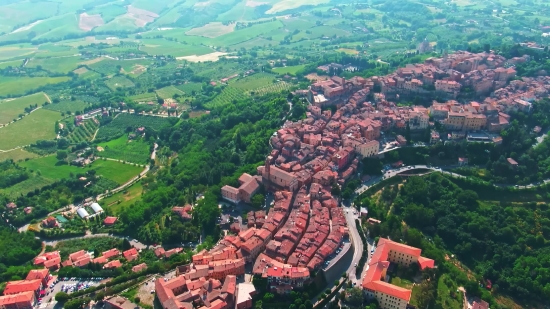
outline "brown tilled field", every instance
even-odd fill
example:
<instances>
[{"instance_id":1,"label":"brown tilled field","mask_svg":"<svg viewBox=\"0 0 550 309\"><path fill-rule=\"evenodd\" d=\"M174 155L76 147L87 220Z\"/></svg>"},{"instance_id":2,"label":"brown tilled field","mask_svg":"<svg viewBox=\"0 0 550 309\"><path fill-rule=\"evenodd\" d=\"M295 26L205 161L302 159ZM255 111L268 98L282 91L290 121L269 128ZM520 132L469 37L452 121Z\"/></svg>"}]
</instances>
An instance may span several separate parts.
<instances>
[{"instance_id":1,"label":"brown tilled field","mask_svg":"<svg viewBox=\"0 0 550 309\"><path fill-rule=\"evenodd\" d=\"M90 31L94 28L103 25L104 23L103 19L102 19L101 15L97 14L93 15L89 15L86 13L81 13L80 16L79 24L79 28L84 31Z\"/></svg>"}]
</instances>

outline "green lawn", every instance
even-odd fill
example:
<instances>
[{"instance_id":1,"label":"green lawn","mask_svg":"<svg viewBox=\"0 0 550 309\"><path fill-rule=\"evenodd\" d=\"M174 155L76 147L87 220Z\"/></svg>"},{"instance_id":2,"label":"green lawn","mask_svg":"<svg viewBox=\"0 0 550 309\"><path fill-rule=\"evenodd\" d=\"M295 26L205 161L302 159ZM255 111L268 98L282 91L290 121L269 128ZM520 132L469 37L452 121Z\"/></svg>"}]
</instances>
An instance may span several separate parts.
<instances>
[{"instance_id":1,"label":"green lawn","mask_svg":"<svg viewBox=\"0 0 550 309\"><path fill-rule=\"evenodd\" d=\"M99 144L99 145L105 149L97 155L104 157L127 161L141 164L146 163L150 156L149 149L149 145L141 140L128 140L127 136L123 134L120 138L112 140L108 142Z\"/></svg>"},{"instance_id":2,"label":"green lawn","mask_svg":"<svg viewBox=\"0 0 550 309\"><path fill-rule=\"evenodd\" d=\"M116 216L124 207L127 207L136 202L141 200L141 195L143 191L143 187L141 181L139 181L128 188L120 192L113 195L102 200L102 204L105 208L109 208Z\"/></svg>"},{"instance_id":3,"label":"green lawn","mask_svg":"<svg viewBox=\"0 0 550 309\"><path fill-rule=\"evenodd\" d=\"M14 95L21 95L30 90L50 84L54 84L64 82L70 79L70 78L66 76L56 77L6 77L2 76L0 79L0 96Z\"/></svg>"},{"instance_id":4,"label":"green lawn","mask_svg":"<svg viewBox=\"0 0 550 309\"><path fill-rule=\"evenodd\" d=\"M43 109L39 109L26 116L22 119L0 129L0 144L1 150L8 150L20 146L30 145L38 140L52 139L56 136L55 131L55 122L61 119L60 113L53 111Z\"/></svg>"},{"instance_id":5,"label":"green lawn","mask_svg":"<svg viewBox=\"0 0 550 309\"><path fill-rule=\"evenodd\" d=\"M272 71L279 74L288 74L295 75L296 73L306 67L304 66L306 65L296 65L294 66L290 66L273 68Z\"/></svg>"},{"instance_id":6,"label":"green lawn","mask_svg":"<svg viewBox=\"0 0 550 309\"><path fill-rule=\"evenodd\" d=\"M115 76L105 82L106 85L114 91L115 90L119 87L122 88L126 88L133 87L135 86L133 82L127 78L119 75L120 76Z\"/></svg>"},{"instance_id":7,"label":"green lawn","mask_svg":"<svg viewBox=\"0 0 550 309\"><path fill-rule=\"evenodd\" d=\"M463 295L461 291L457 291L457 287L448 274L443 274L439 279L437 287L437 295L438 301L442 306L443 308L454 309L463 309Z\"/></svg>"},{"instance_id":8,"label":"green lawn","mask_svg":"<svg viewBox=\"0 0 550 309\"><path fill-rule=\"evenodd\" d=\"M392 277L391 280L391 284L398 286L403 288L410 289L413 287L413 283L411 281L397 277Z\"/></svg>"},{"instance_id":9,"label":"green lawn","mask_svg":"<svg viewBox=\"0 0 550 309\"><path fill-rule=\"evenodd\" d=\"M22 182L16 184L10 187L0 190L0 194L3 194L10 197L15 198L28 193L37 189L43 188L45 186L53 184L55 180L40 176L36 176L28 179Z\"/></svg>"},{"instance_id":10,"label":"green lawn","mask_svg":"<svg viewBox=\"0 0 550 309\"><path fill-rule=\"evenodd\" d=\"M24 108L30 105L38 104L40 106L47 101L47 100L43 93L38 93L31 95L14 99L0 100L0 124L5 124L11 122L14 118L18 118L18 114L24 113Z\"/></svg>"},{"instance_id":11,"label":"green lawn","mask_svg":"<svg viewBox=\"0 0 550 309\"><path fill-rule=\"evenodd\" d=\"M70 177L72 172L73 176L78 173L84 173L91 169L95 169L98 173L96 174L121 184L125 183L133 177L138 175L143 169L142 167L134 166L130 164L125 164L113 161L105 160L97 160L90 165L85 167L78 167L65 164L59 165L55 156L48 156L29 160L20 164L21 166L29 169L35 172L39 172L42 177L57 180Z\"/></svg>"}]
</instances>

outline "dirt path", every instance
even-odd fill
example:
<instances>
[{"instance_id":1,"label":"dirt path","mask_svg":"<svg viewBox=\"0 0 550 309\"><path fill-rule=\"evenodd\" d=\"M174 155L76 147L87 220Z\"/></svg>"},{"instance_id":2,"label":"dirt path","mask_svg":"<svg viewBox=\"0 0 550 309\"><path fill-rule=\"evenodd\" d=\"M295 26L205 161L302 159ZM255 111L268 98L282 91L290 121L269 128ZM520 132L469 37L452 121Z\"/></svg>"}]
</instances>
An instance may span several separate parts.
<instances>
[{"instance_id":1,"label":"dirt path","mask_svg":"<svg viewBox=\"0 0 550 309\"><path fill-rule=\"evenodd\" d=\"M43 92L44 95L49 103L51 104L52 102L50 98L47 94L48 93Z\"/></svg>"}]
</instances>

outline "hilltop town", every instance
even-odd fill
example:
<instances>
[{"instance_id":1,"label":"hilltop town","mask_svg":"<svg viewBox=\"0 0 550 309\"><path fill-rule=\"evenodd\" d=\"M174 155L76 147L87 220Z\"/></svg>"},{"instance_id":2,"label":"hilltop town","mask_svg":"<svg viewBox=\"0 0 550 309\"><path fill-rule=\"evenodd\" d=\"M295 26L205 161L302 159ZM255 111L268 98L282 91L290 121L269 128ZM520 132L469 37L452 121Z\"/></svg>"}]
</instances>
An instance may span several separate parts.
<instances>
[{"instance_id":1,"label":"hilltop town","mask_svg":"<svg viewBox=\"0 0 550 309\"><path fill-rule=\"evenodd\" d=\"M245 265L251 265L253 274L267 279L269 291L284 295L293 290L303 288L323 265L328 257L339 251L344 240L349 237L349 228L339 199L330 193L334 184L342 185L356 174L360 159L379 155L381 148L380 138L386 130L423 130L431 128L430 115L450 132L448 138L464 137L469 132L498 132L509 125L509 113L518 111L529 112L532 101L547 95L550 88L550 77L516 79L514 64L529 61L528 56L509 59L490 53L459 52L439 58L429 58L422 64L406 66L387 76L367 78L355 77L348 80L337 76L312 84L308 90L301 92L310 103L305 119L295 122L288 121L269 139L272 149L263 166L258 167L256 177L245 173L239 179L239 187L225 186L221 189L222 197L232 203L250 203L252 197L263 187L274 193L274 203L267 213L263 210L248 213L247 230L232 230L236 235L227 235L210 251L205 250L193 256L193 263L179 270L181 275L169 281L158 279L155 285L160 301L165 308L192 308L192 303L199 301L203 308L228 308L236 304L238 308L250 308L251 287L242 287L244 295L238 295L240 288L235 289L235 279L245 273ZM412 291L384 282L385 274L391 262L407 266L417 262L420 269L434 268L434 261L421 256L421 250L382 238L373 257L369 262L362 284L366 297L376 298L383 308L406 308ZM435 101L429 106L398 106L393 100L416 95L445 98L444 102ZM457 102L461 92L472 92L478 101ZM403 146L408 142L398 135L397 142ZM432 131L432 139L439 139L439 132ZM330 106L337 106L336 112L331 112Z\"/></svg>"}]
</instances>

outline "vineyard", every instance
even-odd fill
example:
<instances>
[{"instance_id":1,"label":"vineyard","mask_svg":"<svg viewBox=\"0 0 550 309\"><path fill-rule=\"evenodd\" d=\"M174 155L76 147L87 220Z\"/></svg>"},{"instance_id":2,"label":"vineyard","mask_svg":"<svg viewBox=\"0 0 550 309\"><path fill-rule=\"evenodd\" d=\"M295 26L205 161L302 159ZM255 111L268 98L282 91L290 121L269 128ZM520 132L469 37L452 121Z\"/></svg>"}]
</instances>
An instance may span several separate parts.
<instances>
[{"instance_id":1,"label":"vineyard","mask_svg":"<svg viewBox=\"0 0 550 309\"><path fill-rule=\"evenodd\" d=\"M94 121L90 120L84 122L80 125L76 127L75 128L67 137L72 144L76 144L85 141L90 141L94 135L97 128L98 127Z\"/></svg>"},{"instance_id":2,"label":"vineyard","mask_svg":"<svg viewBox=\"0 0 550 309\"><path fill-rule=\"evenodd\" d=\"M140 139L130 140L124 135L119 138L105 143L99 144L103 149L99 155L103 157L121 160L130 162L135 163L145 163L149 158L150 148L148 144Z\"/></svg>"},{"instance_id":3,"label":"vineyard","mask_svg":"<svg viewBox=\"0 0 550 309\"><path fill-rule=\"evenodd\" d=\"M119 72L119 70L117 67L118 62L108 59L107 59L88 65L88 68L100 74L104 75L108 75L115 74Z\"/></svg>"},{"instance_id":4,"label":"vineyard","mask_svg":"<svg viewBox=\"0 0 550 309\"><path fill-rule=\"evenodd\" d=\"M219 106L222 106L230 103L234 100L240 100L246 98L246 96L241 89L234 88L230 86L224 88L222 92L218 95L210 102L205 105L207 108L211 108Z\"/></svg>"},{"instance_id":5,"label":"vineyard","mask_svg":"<svg viewBox=\"0 0 550 309\"><path fill-rule=\"evenodd\" d=\"M274 75L266 73L259 73L240 79L230 84L230 86L245 91L250 91L273 84L275 77Z\"/></svg>"},{"instance_id":6,"label":"vineyard","mask_svg":"<svg viewBox=\"0 0 550 309\"><path fill-rule=\"evenodd\" d=\"M289 89L293 86L292 85L286 82L282 81L277 83L258 88L253 91L255 95L264 95L268 93L271 93L284 91Z\"/></svg>"},{"instance_id":7,"label":"vineyard","mask_svg":"<svg viewBox=\"0 0 550 309\"><path fill-rule=\"evenodd\" d=\"M156 101L157 99L157 97L155 93L142 93L144 94L140 94L128 97L132 100L136 102L143 102Z\"/></svg>"},{"instance_id":8,"label":"vineyard","mask_svg":"<svg viewBox=\"0 0 550 309\"><path fill-rule=\"evenodd\" d=\"M127 128L132 128L145 127L157 130L161 128L172 124L172 119L160 117L129 114L120 114L112 121L105 126L101 126L95 138L100 141L107 141L118 138L125 134Z\"/></svg>"}]
</instances>

